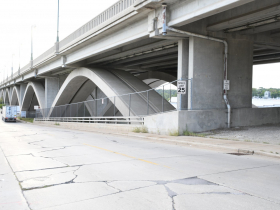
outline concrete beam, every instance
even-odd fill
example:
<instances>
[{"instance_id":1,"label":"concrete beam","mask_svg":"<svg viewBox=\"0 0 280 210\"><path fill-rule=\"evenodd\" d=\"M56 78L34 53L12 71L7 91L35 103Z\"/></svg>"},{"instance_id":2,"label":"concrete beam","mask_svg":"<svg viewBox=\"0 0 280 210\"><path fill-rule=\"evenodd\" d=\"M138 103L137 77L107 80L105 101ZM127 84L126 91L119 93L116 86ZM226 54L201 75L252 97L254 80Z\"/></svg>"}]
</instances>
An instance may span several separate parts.
<instances>
[{"instance_id":1,"label":"concrete beam","mask_svg":"<svg viewBox=\"0 0 280 210\"><path fill-rule=\"evenodd\" d=\"M151 68L155 67L166 66L174 64L177 64L178 62L177 58L176 60L172 60L163 62L153 63L155 64L144 65L140 66L144 69Z\"/></svg>"},{"instance_id":2,"label":"concrete beam","mask_svg":"<svg viewBox=\"0 0 280 210\"><path fill-rule=\"evenodd\" d=\"M116 59L127 56L132 55L143 52L144 51L152 51L150 52L156 51L157 48L161 48L168 45L172 45L176 43L177 45L177 41L171 40L167 40L165 41L161 41L151 44L150 44L140 47L133 49L120 53L115 54L110 56L92 61L89 61L88 64L99 63L100 63Z\"/></svg>"},{"instance_id":3,"label":"concrete beam","mask_svg":"<svg viewBox=\"0 0 280 210\"><path fill-rule=\"evenodd\" d=\"M175 46L175 47L170 48L159 51L157 51L145 54L132 57L124 59L118 61L112 62L114 65L126 63L133 62L140 60L147 59L152 57L161 56L165 56L163 55L174 53L178 51L178 49L176 45Z\"/></svg>"},{"instance_id":4,"label":"concrete beam","mask_svg":"<svg viewBox=\"0 0 280 210\"><path fill-rule=\"evenodd\" d=\"M263 43L256 43L255 41L254 46L259 47L265 47L267 49L280 50L280 46L274 45Z\"/></svg>"},{"instance_id":5,"label":"concrete beam","mask_svg":"<svg viewBox=\"0 0 280 210\"><path fill-rule=\"evenodd\" d=\"M242 15L237 16L230 19L225 20L219 23L208 26L207 29L209 31L219 31L224 30L228 28L232 28L247 24L251 22L254 22L267 17L271 17L277 15L279 15L280 9L280 5L278 4L274 4L274 5L267 7L264 8L260 10L260 9L255 11L246 13Z\"/></svg>"},{"instance_id":6,"label":"concrete beam","mask_svg":"<svg viewBox=\"0 0 280 210\"><path fill-rule=\"evenodd\" d=\"M262 50L260 51L254 51L254 57L259 56L269 55L274 54L280 53L280 51L274 50Z\"/></svg>"},{"instance_id":7,"label":"concrete beam","mask_svg":"<svg viewBox=\"0 0 280 210\"><path fill-rule=\"evenodd\" d=\"M271 60L280 59L280 53L276 54L270 55L259 56L255 56L254 58L254 62L262 61Z\"/></svg>"},{"instance_id":8,"label":"concrete beam","mask_svg":"<svg viewBox=\"0 0 280 210\"><path fill-rule=\"evenodd\" d=\"M164 61L172 59L176 59L178 58L178 54L176 53L177 54L173 54L159 57L153 58L148 59L148 58L144 60L137 61L130 63L125 64L123 65L128 67L130 66L134 66L146 64L158 62Z\"/></svg>"},{"instance_id":9,"label":"concrete beam","mask_svg":"<svg viewBox=\"0 0 280 210\"><path fill-rule=\"evenodd\" d=\"M278 29L280 28L280 22L274 22L276 23L272 23L265 25L261 26L250 29L244 30L239 33L242 35L248 35L260 33L273 30Z\"/></svg>"},{"instance_id":10,"label":"concrete beam","mask_svg":"<svg viewBox=\"0 0 280 210\"><path fill-rule=\"evenodd\" d=\"M168 23L169 26L180 26L197 21L198 20L202 19L233 8L240 6L249 2L251 2L254 0L210 0L212 1L206 0L200 0L199 2L195 1L179 1L169 7L170 13L170 20Z\"/></svg>"}]
</instances>

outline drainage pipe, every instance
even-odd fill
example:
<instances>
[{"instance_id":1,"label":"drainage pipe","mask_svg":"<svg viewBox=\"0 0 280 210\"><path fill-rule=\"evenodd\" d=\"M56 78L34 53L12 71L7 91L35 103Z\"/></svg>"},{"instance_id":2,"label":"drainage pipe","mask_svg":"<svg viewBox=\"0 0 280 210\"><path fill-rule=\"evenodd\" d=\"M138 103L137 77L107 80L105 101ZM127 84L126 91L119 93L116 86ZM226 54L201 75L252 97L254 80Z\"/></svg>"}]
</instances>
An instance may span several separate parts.
<instances>
[{"instance_id":1,"label":"drainage pipe","mask_svg":"<svg viewBox=\"0 0 280 210\"><path fill-rule=\"evenodd\" d=\"M194 33L180 30L167 26L166 17L166 10L167 6L166 4L162 4L163 10L162 14L163 20L162 35L166 36L167 34L167 30L170 31L177 33L183 34L189 36L196 37L200 38L214 41L219 42L224 44L224 80L227 80L228 74L227 76L228 70L228 43L224 40L211 37ZM227 97L227 91L224 85L223 90L223 97L228 110L228 128L230 128L231 124L231 107L229 101Z\"/></svg>"}]
</instances>

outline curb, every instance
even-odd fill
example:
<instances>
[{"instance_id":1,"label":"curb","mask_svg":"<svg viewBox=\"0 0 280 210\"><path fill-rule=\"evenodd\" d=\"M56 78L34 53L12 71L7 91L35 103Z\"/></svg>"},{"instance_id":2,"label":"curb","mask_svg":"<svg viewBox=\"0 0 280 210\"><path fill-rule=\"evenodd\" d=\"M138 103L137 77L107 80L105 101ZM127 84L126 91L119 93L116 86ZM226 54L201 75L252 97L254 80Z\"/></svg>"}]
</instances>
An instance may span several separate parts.
<instances>
[{"instance_id":1,"label":"curb","mask_svg":"<svg viewBox=\"0 0 280 210\"><path fill-rule=\"evenodd\" d=\"M162 142L177 144L179 144L187 146L193 146L197 148L206 149L214 149L218 150L219 149L229 153L245 153L249 155L254 155L270 157L275 158L280 158L280 155L269 153L259 151L255 151L251 149L242 149L231 147L219 145L212 144L208 144L197 142L188 141L172 140L165 138L148 137L144 135L140 135L125 133L108 132L100 131L91 131L79 129L75 129L77 130L91 132L106 134L117 135L130 137L142 139L147 139ZM34 123L24 122L34 125L51 127L55 127L55 126L51 125L47 125ZM66 128L56 126L56 127L57 128L68 129Z\"/></svg>"}]
</instances>

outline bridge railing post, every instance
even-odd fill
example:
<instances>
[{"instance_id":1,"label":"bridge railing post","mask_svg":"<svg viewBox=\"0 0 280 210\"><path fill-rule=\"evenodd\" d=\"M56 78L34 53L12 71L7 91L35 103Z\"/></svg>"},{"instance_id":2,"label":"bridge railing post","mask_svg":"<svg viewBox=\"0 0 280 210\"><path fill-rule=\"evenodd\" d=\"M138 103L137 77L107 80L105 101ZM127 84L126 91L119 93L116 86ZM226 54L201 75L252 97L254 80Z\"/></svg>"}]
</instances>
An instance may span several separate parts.
<instances>
[{"instance_id":1,"label":"bridge railing post","mask_svg":"<svg viewBox=\"0 0 280 210\"><path fill-rule=\"evenodd\" d=\"M147 116L149 113L149 89L147 92Z\"/></svg>"},{"instance_id":2,"label":"bridge railing post","mask_svg":"<svg viewBox=\"0 0 280 210\"><path fill-rule=\"evenodd\" d=\"M115 118L116 110L116 106L115 99L115 95L114 98L114 116Z\"/></svg>"},{"instance_id":3,"label":"bridge railing post","mask_svg":"<svg viewBox=\"0 0 280 210\"><path fill-rule=\"evenodd\" d=\"M130 117L131 109L131 94L129 94L129 117ZM129 119L130 122L130 118ZM130 124L130 123L129 122L129 124Z\"/></svg>"}]
</instances>

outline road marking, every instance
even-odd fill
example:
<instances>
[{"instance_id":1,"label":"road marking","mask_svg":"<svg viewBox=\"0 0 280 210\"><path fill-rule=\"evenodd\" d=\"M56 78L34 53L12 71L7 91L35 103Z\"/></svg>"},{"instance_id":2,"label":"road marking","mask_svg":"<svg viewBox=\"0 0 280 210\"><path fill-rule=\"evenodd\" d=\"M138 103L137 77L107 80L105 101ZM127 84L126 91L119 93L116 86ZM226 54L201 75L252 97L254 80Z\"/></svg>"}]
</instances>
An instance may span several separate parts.
<instances>
[{"instance_id":1,"label":"road marking","mask_svg":"<svg viewBox=\"0 0 280 210\"><path fill-rule=\"evenodd\" d=\"M155 165L159 165L160 164L156 163L146 160L138 158L124 154L117 152L112 151L107 149L95 146L87 144L84 144L84 145L96 148L102 150L116 154L124 156L129 158L138 160L144 162ZM163 166L166 167L168 166ZM170 168L169 166L168 168Z\"/></svg>"}]
</instances>

